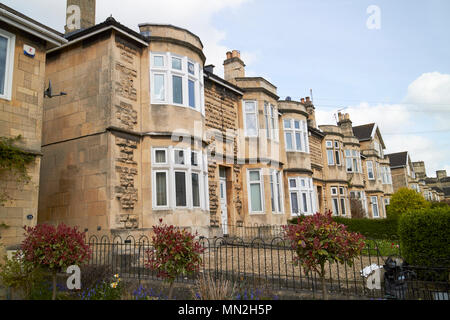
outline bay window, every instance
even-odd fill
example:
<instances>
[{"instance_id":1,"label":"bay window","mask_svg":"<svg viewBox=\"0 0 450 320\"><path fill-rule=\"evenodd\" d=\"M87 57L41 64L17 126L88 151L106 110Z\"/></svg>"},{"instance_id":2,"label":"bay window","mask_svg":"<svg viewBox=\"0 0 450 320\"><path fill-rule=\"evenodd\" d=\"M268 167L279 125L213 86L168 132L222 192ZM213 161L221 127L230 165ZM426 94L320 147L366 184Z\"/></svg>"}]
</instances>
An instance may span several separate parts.
<instances>
[{"instance_id":1,"label":"bay window","mask_svg":"<svg viewBox=\"0 0 450 320\"><path fill-rule=\"evenodd\" d=\"M151 92L151 104L172 104L184 107L188 107L196 110L204 114L204 92L203 73L201 65L188 59L187 57L179 56L169 52L162 53L152 52L150 55L150 70Z\"/></svg>"},{"instance_id":2,"label":"bay window","mask_svg":"<svg viewBox=\"0 0 450 320\"><path fill-rule=\"evenodd\" d=\"M208 176L208 171L206 154L201 157L201 152L188 149L176 148L170 147L163 148L152 148L152 191L153 210L165 210L177 208L184 208L188 209L199 208L203 210L208 210L209 205ZM188 158L192 161L187 162Z\"/></svg>"},{"instance_id":3,"label":"bay window","mask_svg":"<svg viewBox=\"0 0 450 320\"><path fill-rule=\"evenodd\" d=\"M307 125L306 121L302 120L288 119L283 120L284 126L285 139L286 147L286 151L295 152L300 152L309 153L309 149L308 134Z\"/></svg>"},{"instance_id":4,"label":"bay window","mask_svg":"<svg viewBox=\"0 0 450 320\"><path fill-rule=\"evenodd\" d=\"M341 166L342 153L341 150L341 143L338 141L327 140L326 143L327 162L329 166L336 165Z\"/></svg>"},{"instance_id":5,"label":"bay window","mask_svg":"<svg viewBox=\"0 0 450 320\"><path fill-rule=\"evenodd\" d=\"M356 150L350 150L348 148L345 152L346 166L346 171L350 173L358 173L362 172L360 156L360 152Z\"/></svg>"},{"instance_id":6,"label":"bay window","mask_svg":"<svg viewBox=\"0 0 450 320\"><path fill-rule=\"evenodd\" d=\"M289 183L289 191L291 207L291 216L307 215L313 215L317 210L316 195L313 184L312 179L307 177L291 177L288 179Z\"/></svg>"}]
</instances>

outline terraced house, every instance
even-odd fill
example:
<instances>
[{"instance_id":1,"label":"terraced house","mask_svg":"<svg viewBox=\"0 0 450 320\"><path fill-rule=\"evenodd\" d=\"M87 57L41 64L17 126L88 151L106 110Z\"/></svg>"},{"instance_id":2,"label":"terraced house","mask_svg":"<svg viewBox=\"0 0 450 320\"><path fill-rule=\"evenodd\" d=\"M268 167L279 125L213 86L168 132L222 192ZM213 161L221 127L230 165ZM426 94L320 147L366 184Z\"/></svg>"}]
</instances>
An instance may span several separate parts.
<instances>
[{"instance_id":1,"label":"terraced house","mask_svg":"<svg viewBox=\"0 0 450 320\"><path fill-rule=\"evenodd\" d=\"M349 217L385 218L385 207L393 191L388 159L383 153L385 147L380 130L376 124L353 127L349 114L340 114L336 125L317 125L314 104L308 96L296 102L289 97L280 100L275 85L262 77L247 77L244 63L237 49L224 54L224 77L214 74L214 65L205 65L202 40L190 31L171 25L141 23L137 32L121 24L111 17L95 25L95 0L69 0L67 4L67 23L61 45L46 48L45 77L41 83L52 83L53 92L65 91L66 95L43 98L42 141L38 143L42 154L37 220L42 223L64 223L77 226L90 234L106 233L125 235L147 233L162 218L166 223L190 229L208 237L232 234L235 226L281 225L296 216L331 210L335 215Z\"/></svg>"},{"instance_id":2,"label":"terraced house","mask_svg":"<svg viewBox=\"0 0 450 320\"><path fill-rule=\"evenodd\" d=\"M68 41L60 33L26 16L7 6L0 4L0 135L3 139L21 136L21 140L15 143L21 154L15 156L20 157L26 155L30 160L24 173L29 177L29 182L17 183L17 176L4 167L0 172L0 225L8 228L0 228L0 258L3 257L2 249L10 250L22 241L24 232L23 226L34 226L37 222L37 208L40 183L39 177L40 173L43 106L44 94L45 89L44 84L46 61L46 50L59 47ZM11 155L2 148L2 166Z\"/></svg>"}]
</instances>

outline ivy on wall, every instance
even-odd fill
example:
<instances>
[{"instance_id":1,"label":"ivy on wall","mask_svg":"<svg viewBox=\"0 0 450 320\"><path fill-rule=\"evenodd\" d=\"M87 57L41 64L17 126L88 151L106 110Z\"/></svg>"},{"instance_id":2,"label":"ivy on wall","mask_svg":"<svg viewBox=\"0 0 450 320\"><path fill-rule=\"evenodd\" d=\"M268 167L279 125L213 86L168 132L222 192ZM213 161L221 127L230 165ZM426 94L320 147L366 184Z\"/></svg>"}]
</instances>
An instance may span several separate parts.
<instances>
[{"instance_id":1,"label":"ivy on wall","mask_svg":"<svg viewBox=\"0 0 450 320\"><path fill-rule=\"evenodd\" d=\"M15 143L19 142L23 139L20 135L13 138L0 137L0 180L2 175L7 174L12 174L18 183L22 183L27 184L31 179L27 172L27 165L33 162L36 156L23 150L16 146ZM0 205L3 205L4 202L9 199L8 195L6 191L0 191Z\"/></svg>"}]
</instances>

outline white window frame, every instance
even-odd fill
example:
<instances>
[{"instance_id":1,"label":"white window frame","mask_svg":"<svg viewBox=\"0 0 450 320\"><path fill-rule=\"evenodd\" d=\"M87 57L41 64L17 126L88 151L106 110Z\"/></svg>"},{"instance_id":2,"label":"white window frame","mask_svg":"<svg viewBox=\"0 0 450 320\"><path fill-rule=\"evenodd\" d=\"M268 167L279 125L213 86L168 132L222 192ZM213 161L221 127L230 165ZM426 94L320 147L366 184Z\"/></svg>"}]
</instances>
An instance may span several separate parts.
<instances>
[{"instance_id":1,"label":"white window frame","mask_svg":"<svg viewBox=\"0 0 450 320\"><path fill-rule=\"evenodd\" d=\"M376 196L371 196L370 199L371 199L372 213L372 217L375 218L380 218L380 209L378 203L378 197ZM376 207L377 215L374 214L374 206ZM375 203L374 201L375 198Z\"/></svg>"},{"instance_id":2,"label":"white window frame","mask_svg":"<svg viewBox=\"0 0 450 320\"><path fill-rule=\"evenodd\" d=\"M13 74L14 66L15 44L16 36L13 34L2 29L0 29L0 36L1 36L7 39L6 61L5 62L5 76L4 74L5 79L3 91L3 94L0 94L0 99L11 100L12 94Z\"/></svg>"},{"instance_id":3,"label":"white window frame","mask_svg":"<svg viewBox=\"0 0 450 320\"><path fill-rule=\"evenodd\" d=\"M166 210L170 208L170 197L169 193L170 187L169 189L170 181L169 170L162 170L158 169L156 170L152 170L152 190L153 190L152 194L153 208L156 209ZM166 175L166 206L158 205L157 206L156 178L156 174L159 173L165 173Z\"/></svg>"},{"instance_id":4,"label":"white window frame","mask_svg":"<svg viewBox=\"0 0 450 320\"><path fill-rule=\"evenodd\" d=\"M264 186L264 180L263 171L264 170L255 168L256 169L247 169L247 181L248 205L249 213L252 215L258 215L265 214L265 207ZM259 184L260 186L261 211L253 211L252 207L251 190L251 185L253 184ZM259 181L250 181L250 173L253 172L257 172L255 171L259 172Z\"/></svg>"},{"instance_id":5,"label":"white window frame","mask_svg":"<svg viewBox=\"0 0 450 320\"><path fill-rule=\"evenodd\" d=\"M291 119L283 119L283 125L285 140L285 147L286 151L292 152L309 153L309 137L307 131L307 125L305 120ZM291 135L292 149L289 149L287 143L287 135L289 134ZM300 135L300 139L301 147L298 146L296 136L298 134ZM295 124L297 121L299 124L299 128L295 128ZM289 123L289 127L286 126L286 123Z\"/></svg>"},{"instance_id":6,"label":"white window frame","mask_svg":"<svg viewBox=\"0 0 450 320\"><path fill-rule=\"evenodd\" d=\"M270 181L271 195L271 199L272 213L277 214L282 214L284 213L283 196L283 185L282 187L283 182L282 175L281 171L272 169L270 169Z\"/></svg>"},{"instance_id":7,"label":"white window frame","mask_svg":"<svg viewBox=\"0 0 450 320\"><path fill-rule=\"evenodd\" d=\"M209 210L209 198L208 175L208 170L207 155L199 150L193 150L190 148L181 148L171 146L167 147L156 147L151 149L152 161L151 159L152 171L152 190L156 190L156 172L166 172L167 182L166 184L168 201L168 206L156 206L156 192L153 192L152 199L153 204L152 206L153 210L186 209L192 210L194 209ZM175 172L181 172L185 173L186 193L186 206L176 206L176 195ZM199 182L199 198L200 206L193 206L193 196L192 173L198 174ZM156 163L156 151L159 151L163 149L166 153L166 163ZM175 164L175 151L183 151L185 163L185 165ZM191 165L191 157L192 153L197 154L197 166Z\"/></svg>"},{"instance_id":8,"label":"white window frame","mask_svg":"<svg viewBox=\"0 0 450 320\"><path fill-rule=\"evenodd\" d=\"M351 211L349 203L348 195L348 191L347 187L341 186L337 186L335 187L330 187L330 190L332 202L332 212L334 216L341 216L345 217L351 215ZM344 211L342 208L342 203L344 206ZM335 199L337 203L337 207L335 201ZM345 216L343 213L345 210Z\"/></svg>"},{"instance_id":9,"label":"white window frame","mask_svg":"<svg viewBox=\"0 0 450 320\"><path fill-rule=\"evenodd\" d=\"M350 149L345 149L344 153L345 157L345 161L346 171L348 173L362 173L361 162L360 157L360 153L358 150ZM351 165L349 167L348 163L349 164ZM356 170L355 167L355 163L356 165Z\"/></svg>"},{"instance_id":10,"label":"white window frame","mask_svg":"<svg viewBox=\"0 0 450 320\"><path fill-rule=\"evenodd\" d=\"M205 116L204 93L204 86L203 73L201 65L185 56L174 54L170 52L150 52L150 74L151 84L150 88L151 94L151 104L160 105L167 105L168 104L176 106L188 108L199 112ZM165 96L163 101L156 100L156 97L154 93L154 76L157 74L164 75ZM182 103L174 103L173 96L173 76L177 76L182 78ZM195 107L189 106L189 80L194 81L194 95ZM181 59L181 70L175 69L172 68L172 58ZM158 56L163 57L164 61L164 66L162 67L154 65L154 57ZM188 66L189 62L194 65L194 74L190 74Z\"/></svg>"},{"instance_id":11,"label":"white window frame","mask_svg":"<svg viewBox=\"0 0 450 320\"><path fill-rule=\"evenodd\" d=\"M317 205L316 201L317 197L312 178L304 176L299 176L295 177L288 177L289 189L289 201L291 208L290 212L292 217L297 217L301 215L312 215L317 212ZM292 203L292 194L295 194L299 211L299 213L293 212ZM295 181L295 186L291 186L291 181ZM307 209L305 212L305 204Z\"/></svg>"},{"instance_id":12,"label":"white window frame","mask_svg":"<svg viewBox=\"0 0 450 320\"><path fill-rule=\"evenodd\" d=\"M258 102L255 100L243 100L243 119L244 131L245 137L258 137L259 135L259 119L258 114L259 116L258 107ZM247 127L247 115L254 115L255 117L256 134L249 134ZM250 103L254 104L254 112L247 112L246 109L246 103Z\"/></svg>"},{"instance_id":13,"label":"white window frame","mask_svg":"<svg viewBox=\"0 0 450 320\"><path fill-rule=\"evenodd\" d=\"M368 179L371 180L376 180L375 174L373 166L373 162L372 160L368 160L367 162L366 160L367 173ZM372 173L372 178L371 178L369 173ZM370 167L369 165L370 163Z\"/></svg>"}]
</instances>

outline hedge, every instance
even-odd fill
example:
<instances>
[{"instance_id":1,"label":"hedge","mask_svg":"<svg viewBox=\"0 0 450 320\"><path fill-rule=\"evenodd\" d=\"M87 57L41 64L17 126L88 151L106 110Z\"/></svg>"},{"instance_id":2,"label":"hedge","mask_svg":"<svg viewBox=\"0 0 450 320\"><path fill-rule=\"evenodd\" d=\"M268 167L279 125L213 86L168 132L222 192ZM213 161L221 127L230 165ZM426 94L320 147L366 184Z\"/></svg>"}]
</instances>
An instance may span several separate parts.
<instances>
[{"instance_id":1,"label":"hedge","mask_svg":"<svg viewBox=\"0 0 450 320\"><path fill-rule=\"evenodd\" d=\"M386 239L391 240L398 239L398 220L394 219L369 219L365 218L361 219L354 219L339 217L333 217L334 221L347 226L347 230L354 232L358 232L364 235L365 237L375 239ZM297 219L293 219L290 222L295 224Z\"/></svg>"},{"instance_id":2,"label":"hedge","mask_svg":"<svg viewBox=\"0 0 450 320\"><path fill-rule=\"evenodd\" d=\"M409 211L402 216L399 221L399 233L402 252L405 259L409 264L429 266L441 265L450 266L450 207L437 207L432 209L425 209Z\"/></svg>"}]
</instances>

